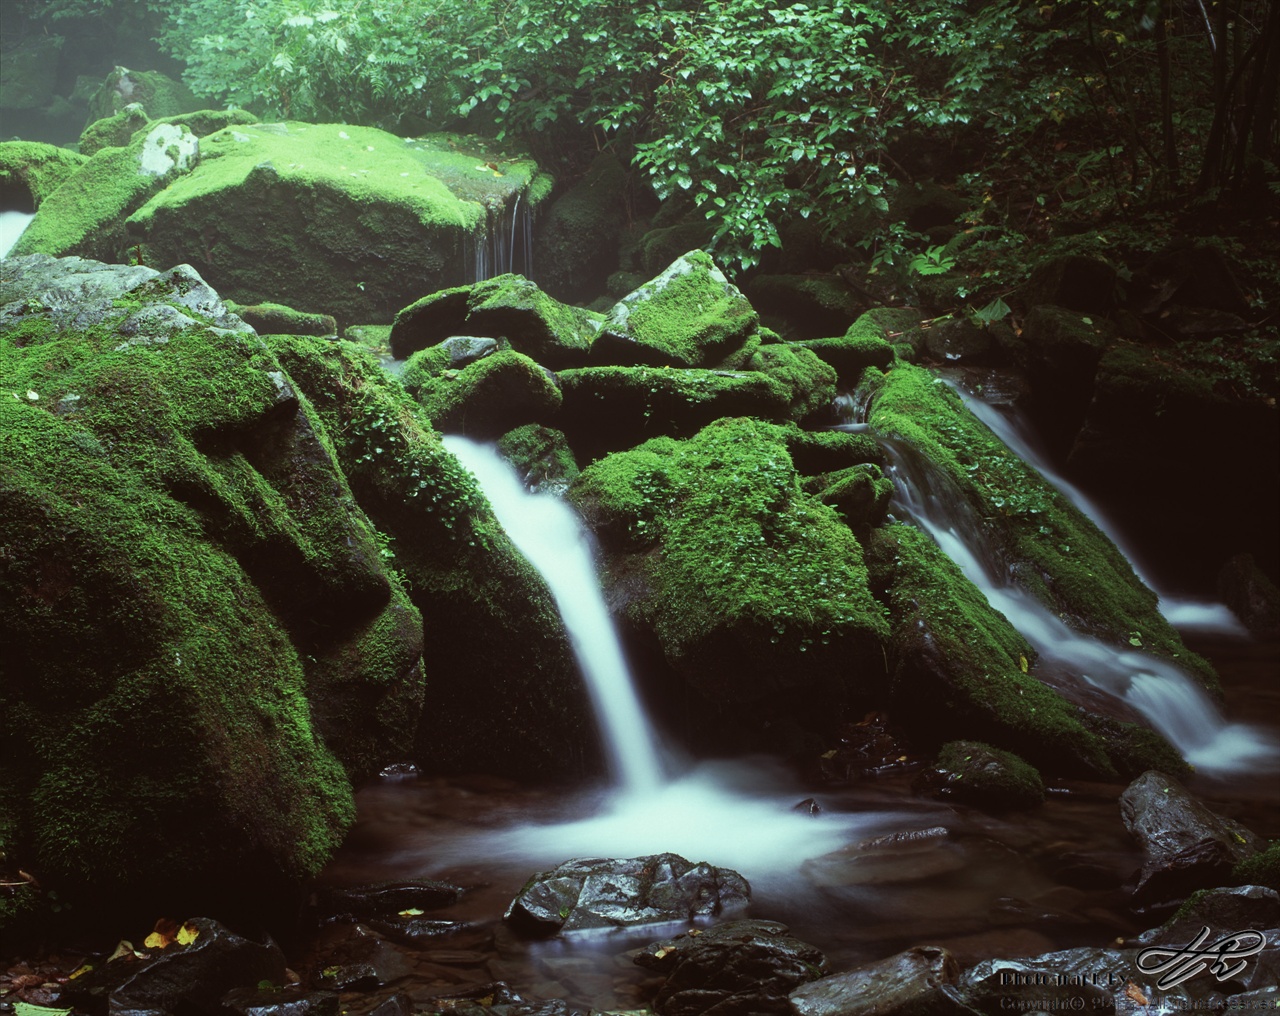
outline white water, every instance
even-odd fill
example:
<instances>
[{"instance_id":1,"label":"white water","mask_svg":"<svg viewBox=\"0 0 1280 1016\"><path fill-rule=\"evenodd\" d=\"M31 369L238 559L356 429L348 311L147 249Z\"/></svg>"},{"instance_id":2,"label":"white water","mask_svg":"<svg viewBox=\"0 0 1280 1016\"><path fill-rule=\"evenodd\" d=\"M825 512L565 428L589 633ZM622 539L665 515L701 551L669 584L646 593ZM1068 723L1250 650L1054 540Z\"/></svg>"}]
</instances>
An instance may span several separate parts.
<instances>
[{"instance_id":1,"label":"white water","mask_svg":"<svg viewBox=\"0 0 1280 1016\"><path fill-rule=\"evenodd\" d=\"M0 257L6 257L34 217L34 213L26 213L15 211L0 212Z\"/></svg>"},{"instance_id":2,"label":"white water","mask_svg":"<svg viewBox=\"0 0 1280 1016\"><path fill-rule=\"evenodd\" d=\"M445 446L474 474L508 536L544 578L557 603L595 705L612 775L620 786L600 799L585 799L573 809L590 817L566 822L524 824L455 843L449 850L460 857L477 850L487 857L508 857L557 862L571 856L627 857L670 850L693 860L729 866L756 880L796 872L804 862L848 843L856 831L859 837L902 826L891 814L823 814L815 817L792 809L807 794L766 762L707 762L668 780L653 731L647 722L601 592L586 532L570 507L555 497L527 492L513 468L491 448L460 437L445 437ZM450 859L437 851L436 864Z\"/></svg>"},{"instance_id":3,"label":"white water","mask_svg":"<svg viewBox=\"0 0 1280 1016\"><path fill-rule=\"evenodd\" d=\"M1007 580L993 562L981 557L982 533L963 498L930 487L930 471L919 457L894 441L881 441L891 461L890 472L896 482L898 503L911 518L932 537L963 573L1032 645L1041 659L1036 663L1069 680L1078 678L1126 702L1172 743L1197 770L1225 774L1280 763L1280 750L1263 731L1225 720L1207 694L1188 675L1169 662L1134 649L1107 644L1073 630L1043 604Z\"/></svg>"},{"instance_id":4,"label":"white water","mask_svg":"<svg viewBox=\"0 0 1280 1016\"><path fill-rule=\"evenodd\" d=\"M523 195L517 194L512 204L503 206L500 211L487 210L487 220L482 231L469 241L472 282L480 282L502 274L519 272L527 278L533 278L533 214L531 206L522 200Z\"/></svg>"},{"instance_id":5,"label":"white water","mask_svg":"<svg viewBox=\"0 0 1280 1016\"><path fill-rule=\"evenodd\" d=\"M991 430L1005 445L1061 492L1107 536L1126 558L1142 582L1157 593L1159 610L1173 626L1179 629L1248 638L1247 629L1224 604L1177 597L1160 587L1141 566L1138 556L1122 534L1091 499L1052 468L1020 417L975 397L961 385L950 383L967 408Z\"/></svg>"}]
</instances>

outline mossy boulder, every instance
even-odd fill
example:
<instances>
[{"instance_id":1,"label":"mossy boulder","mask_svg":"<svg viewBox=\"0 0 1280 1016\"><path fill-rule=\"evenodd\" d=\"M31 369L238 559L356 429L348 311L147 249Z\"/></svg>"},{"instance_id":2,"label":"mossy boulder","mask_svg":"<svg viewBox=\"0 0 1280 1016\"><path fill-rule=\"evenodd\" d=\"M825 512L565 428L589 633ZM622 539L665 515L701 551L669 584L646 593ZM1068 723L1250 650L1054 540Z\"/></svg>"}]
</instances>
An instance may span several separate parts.
<instances>
[{"instance_id":1,"label":"mossy boulder","mask_svg":"<svg viewBox=\"0 0 1280 1016\"><path fill-rule=\"evenodd\" d=\"M632 450L613 454L585 468L571 488L571 496L610 554L606 580L615 602L625 602L627 624L643 630L685 688L670 697L700 714L730 713L761 731L761 723L788 717L811 730L828 730L848 703L884 686L881 644L888 632L883 610L869 592L861 545L831 509L804 493L779 431L768 424L741 418L717 420L689 439L655 438Z\"/></svg>"},{"instance_id":2,"label":"mossy boulder","mask_svg":"<svg viewBox=\"0 0 1280 1016\"><path fill-rule=\"evenodd\" d=\"M628 449L656 435L688 437L715 420L729 416L747 416L780 421L789 417L790 403L788 388L768 374L754 371L730 371L637 366L633 367L593 367L562 371L557 375L564 400L558 424L583 462L608 453Z\"/></svg>"},{"instance_id":3,"label":"mossy boulder","mask_svg":"<svg viewBox=\"0 0 1280 1016\"><path fill-rule=\"evenodd\" d=\"M1238 885L1247 885L1260 886L1280 892L1280 840L1272 840L1265 849L1238 863L1233 869L1231 875L1232 882Z\"/></svg>"},{"instance_id":4,"label":"mossy boulder","mask_svg":"<svg viewBox=\"0 0 1280 1016\"><path fill-rule=\"evenodd\" d=\"M1046 771L1074 775L1115 777L1104 738L1089 731L1082 723L1075 707L1027 672L1035 654L1029 644L924 532L904 524L876 529L869 544L877 588L883 589L892 622L890 703L896 718L921 745L940 745L959 735L1012 751Z\"/></svg>"},{"instance_id":5,"label":"mossy boulder","mask_svg":"<svg viewBox=\"0 0 1280 1016\"><path fill-rule=\"evenodd\" d=\"M803 484L805 490L815 495L823 503L832 507L856 533L864 534L872 527L884 523L893 491L893 484L876 464L864 463L806 479Z\"/></svg>"},{"instance_id":6,"label":"mossy boulder","mask_svg":"<svg viewBox=\"0 0 1280 1016\"><path fill-rule=\"evenodd\" d=\"M437 344L452 336L464 334L472 286L464 285L437 291L420 298L397 312L392 323L389 341L392 355L399 359L407 359L413 353Z\"/></svg>"},{"instance_id":7,"label":"mossy boulder","mask_svg":"<svg viewBox=\"0 0 1280 1016\"><path fill-rule=\"evenodd\" d=\"M478 283L470 289L465 327L467 334L505 338L515 350L528 356L549 369L558 370L586 365L593 338L602 322L602 315L556 301L543 292L537 284L521 276L508 274Z\"/></svg>"},{"instance_id":8,"label":"mossy boulder","mask_svg":"<svg viewBox=\"0 0 1280 1016\"><path fill-rule=\"evenodd\" d=\"M0 734L5 742L6 784L21 799L13 844L44 881L76 899L110 900L129 912L190 912L215 904L225 910L318 872L355 816L350 780L409 752L423 696L419 616L382 562L379 539L345 483L323 426L265 344L185 265L168 272L35 255L7 260L0 288L0 356L10 393L0 406L0 543L9 548L0 571L0 637L10 649L0 656Z\"/></svg>"},{"instance_id":9,"label":"mossy boulder","mask_svg":"<svg viewBox=\"0 0 1280 1016\"><path fill-rule=\"evenodd\" d=\"M837 371L811 350L786 343L762 343L746 363L747 370L760 371L779 384L787 391L790 417L797 422L808 421L830 415L837 391Z\"/></svg>"},{"instance_id":10,"label":"mossy boulder","mask_svg":"<svg viewBox=\"0 0 1280 1016\"><path fill-rule=\"evenodd\" d=\"M334 336L338 333L335 319L330 315L301 312L281 304L263 303L250 306L229 303L230 308L244 321L261 334L277 333L322 336Z\"/></svg>"},{"instance_id":11,"label":"mossy boulder","mask_svg":"<svg viewBox=\"0 0 1280 1016\"><path fill-rule=\"evenodd\" d=\"M85 158L75 152L49 144L19 141L15 142L0 142L0 211L35 212L48 195L83 165Z\"/></svg>"},{"instance_id":12,"label":"mossy boulder","mask_svg":"<svg viewBox=\"0 0 1280 1016\"><path fill-rule=\"evenodd\" d=\"M665 219L660 215L655 227L647 231L638 240L630 266L651 278L686 252L704 249L714 237L714 226L700 215L693 219L666 224L670 217Z\"/></svg>"},{"instance_id":13,"label":"mossy boulder","mask_svg":"<svg viewBox=\"0 0 1280 1016\"><path fill-rule=\"evenodd\" d=\"M141 103L134 102L126 105L113 114L90 123L81 134L79 141L79 152L87 158L108 147L125 147L137 131L147 126L150 120Z\"/></svg>"},{"instance_id":14,"label":"mossy boulder","mask_svg":"<svg viewBox=\"0 0 1280 1016\"><path fill-rule=\"evenodd\" d=\"M600 769L600 753L588 700L554 602L539 576L509 542L469 473L442 446L423 411L368 350L349 342L297 336L268 336L267 341L324 422L357 502L387 538L384 550L407 581L408 594L423 616L427 690L414 758L438 771L466 772L485 771L523 778L579 775Z\"/></svg>"},{"instance_id":15,"label":"mossy boulder","mask_svg":"<svg viewBox=\"0 0 1280 1016\"><path fill-rule=\"evenodd\" d=\"M860 318L841 336L806 340L795 343L798 347L807 349L836 371L839 382L848 388L857 384L863 371L870 366L884 371L895 361L894 346L885 338L881 329L870 321Z\"/></svg>"},{"instance_id":16,"label":"mossy boulder","mask_svg":"<svg viewBox=\"0 0 1280 1016\"><path fill-rule=\"evenodd\" d=\"M696 367L737 367L745 359L743 346L756 329L759 317L741 292L728 281L709 255L697 249L676 259L656 278L624 297L610 310L591 347L591 363L597 365Z\"/></svg>"},{"instance_id":17,"label":"mossy boulder","mask_svg":"<svg viewBox=\"0 0 1280 1016\"><path fill-rule=\"evenodd\" d=\"M949 485L949 496L967 501L980 525L982 539L1010 569L1013 583L1040 601L1072 627L1114 645L1125 645L1137 637L1143 649L1192 669L1201 680L1214 685L1211 667L1189 652L1156 607L1156 595L1144 586L1119 550L1061 493L1019 458L964 408L955 392L925 369L908 364L900 364L873 379L869 421L876 434L899 441L929 462L940 483Z\"/></svg>"},{"instance_id":18,"label":"mossy boulder","mask_svg":"<svg viewBox=\"0 0 1280 1016\"><path fill-rule=\"evenodd\" d=\"M36 215L14 247L11 256L40 253L57 257L76 256L108 262L139 261L136 248L132 257L128 257L132 239L126 235L125 219L175 179L191 171L200 159L200 141L185 125L161 124L136 134L126 147L103 147L41 203ZM180 263L188 259L177 257L167 263Z\"/></svg>"},{"instance_id":19,"label":"mossy boulder","mask_svg":"<svg viewBox=\"0 0 1280 1016\"><path fill-rule=\"evenodd\" d=\"M574 456L563 433L555 429L535 424L529 424L514 429L503 435L497 444L499 452L517 469L526 487L543 493L564 494L579 472Z\"/></svg>"},{"instance_id":20,"label":"mossy boulder","mask_svg":"<svg viewBox=\"0 0 1280 1016\"><path fill-rule=\"evenodd\" d=\"M1028 809L1043 803L1045 796L1044 784L1038 771L1016 755L976 741L954 741L941 746L933 767L917 778L917 787L924 792L946 799L956 800L985 810L999 811Z\"/></svg>"},{"instance_id":21,"label":"mossy boulder","mask_svg":"<svg viewBox=\"0 0 1280 1016\"><path fill-rule=\"evenodd\" d=\"M157 118L171 117L201 109L201 102L185 84L158 71L135 71L117 65L90 99L87 126L97 121L113 116L130 104L139 104L151 116Z\"/></svg>"},{"instance_id":22,"label":"mossy boulder","mask_svg":"<svg viewBox=\"0 0 1280 1016\"><path fill-rule=\"evenodd\" d=\"M484 440L494 440L515 427L532 423L549 423L556 419L562 403L561 390L556 376L528 357L513 350L502 350L476 360L460 370L444 369L432 377L418 360L431 358L439 346L411 358L405 369L405 383L437 430Z\"/></svg>"},{"instance_id":23,"label":"mossy boulder","mask_svg":"<svg viewBox=\"0 0 1280 1016\"><path fill-rule=\"evenodd\" d=\"M801 274L797 275L757 275L747 284L746 293L752 304L760 313L781 318L791 327L787 337L802 338L816 338L842 333L855 321L863 305L838 275L824 274Z\"/></svg>"},{"instance_id":24,"label":"mossy boulder","mask_svg":"<svg viewBox=\"0 0 1280 1016\"><path fill-rule=\"evenodd\" d=\"M539 223L535 249L535 260L541 285L556 299L573 303L583 303L606 292L608 278L617 266L617 252L626 220L626 169L614 155L606 152L596 157L581 180L553 202Z\"/></svg>"}]
</instances>

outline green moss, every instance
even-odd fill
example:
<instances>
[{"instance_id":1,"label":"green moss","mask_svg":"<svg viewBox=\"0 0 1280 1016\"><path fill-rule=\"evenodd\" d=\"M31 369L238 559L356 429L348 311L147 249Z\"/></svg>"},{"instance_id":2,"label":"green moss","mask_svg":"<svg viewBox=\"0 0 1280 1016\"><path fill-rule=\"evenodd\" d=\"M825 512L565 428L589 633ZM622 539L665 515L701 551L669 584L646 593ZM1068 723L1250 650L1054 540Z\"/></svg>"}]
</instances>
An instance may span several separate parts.
<instances>
[{"instance_id":1,"label":"green moss","mask_svg":"<svg viewBox=\"0 0 1280 1016\"><path fill-rule=\"evenodd\" d=\"M748 419L721 419L684 442L660 438L592 464L577 479L571 495L605 537L643 555L637 560L654 592L639 609L656 633L668 662L702 693L745 702L798 686L821 687L837 703L873 673L880 672L878 642L887 632L882 610L869 593L860 544L830 509L802 493L785 446L772 427Z\"/></svg>"},{"instance_id":2,"label":"green moss","mask_svg":"<svg viewBox=\"0 0 1280 1016\"><path fill-rule=\"evenodd\" d=\"M835 370L842 385L849 387L857 384L864 370L868 368L886 369L893 363L895 356L893 347L889 342L875 334L848 334L842 337L814 339L801 342L796 344L809 350Z\"/></svg>"},{"instance_id":3,"label":"green moss","mask_svg":"<svg viewBox=\"0 0 1280 1016\"><path fill-rule=\"evenodd\" d=\"M1149 770L1157 770L1180 778L1191 776L1192 768L1163 736L1151 729L1098 714L1086 713L1081 716L1081 720L1089 730L1105 739L1109 758L1121 778L1131 780Z\"/></svg>"},{"instance_id":4,"label":"green moss","mask_svg":"<svg viewBox=\"0 0 1280 1016\"><path fill-rule=\"evenodd\" d=\"M150 119L140 103L130 103L109 116L91 122L81 134L78 147L81 154L87 157L91 156L108 147L126 147L136 131L146 127Z\"/></svg>"},{"instance_id":5,"label":"green moss","mask_svg":"<svg viewBox=\"0 0 1280 1016\"><path fill-rule=\"evenodd\" d=\"M501 350L470 363L461 370L443 370L433 377L425 369L434 351L428 350L414 356L411 369L406 366L406 385L419 385L416 397L437 429L449 433L459 433L485 440L494 440L514 427L529 423L550 422L561 407L562 395L554 377L530 358L512 350Z\"/></svg>"},{"instance_id":6,"label":"green moss","mask_svg":"<svg viewBox=\"0 0 1280 1016\"><path fill-rule=\"evenodd\" d=\"M1044 784L1038 771L1016 755L977 741L953 741L942 746L938 753L937 766L941 777L937 785L938 791L946 796L980 807L998 810L1033 807L1043 802L1045 795Z\"/></svg>"},{"instance_id":7,"label":"green moss","mask_svg":"<svg viewBox=\"0 0 1280 1016\"><path fill-rule=\"evenodd\" d=\"M924 533L903 524L876 530L872 546L893 624L894 664L893 699L899 718L923 743L947 741L959 733L1013 751L1047 771L1114 776L1104 740L1084 727L1071 703L1027 673L1035 655L1030 645Z\"/></svg>"},{"instance_id":8,"label":"green moss","mask_svg":"<svg viewBox=\"0 0 1280 1016\"><path fill-rule=\"evenodd\" d=\"M169 117L201 108L200 102L185 84L157 71L135 71L117 66L90 100L90 122L111 116L130 103L139 103L153 117Z\"/></svg>"},{"instance_id":9,"label":"green moss","mask_svg":"<svg viewBox=\"0 0 1280 1016\"><path fill-rule=\"evenodd\" d=\"M894 489L892 481L884 476L879 466L872 464L860 464L808 479L803 486L825 504L830 505L857 532L864 532L868 527L878 525L884 521Z\"/></svg>"},{"instance_id":10,"label":"green moss","mask_svg":"<svg viewBox=\"0 0 1280 1016\"><path fill-rule=\"evenodd\" d=\"M44 143L16 141L12 142L0 142L0 186L11 205L22 192L30 196L29 211L37 211L44 199L81 167L87 159L72 151Z\"/></svg>"},{"instance_id":11,"label":"green moss","mask_svg":"<svg viewBox=\"0 0 1280 1016\"><path fill-rule=\"evenodd\" d=\"M467 334L507 339L513 349L528 356L552 370L584 365L593 339L603 320L602 316L590 311L560 303L543 292L537 284L519 275L506 274L490 279L472 286L468 298L468 311L464 325Z\"/></svg>"},{"instance_id":12,"label":"green moss","mask_svg":"<svg viewBox=\"0 0 1280 1016\"><path fill-rule=\"evenodd\" d=\"M825 363L810 350L785 344L769 344L758 347L747 363L747 369L761 371L784 386L787 391L793 419L800 421L829 409L836 396L836 371Z\"/></svg>"},{"instance_id":13,"label":"green moss","mask_svg":"<svg viewBox=\"0 0 1280 1016\"><path fill-rule=\"evenodd\" d=\"M533 424L517 428L503 435L498 444L498 451L519 471L526 486L545 492L563 493L580 472L563 433L555 429Z\"/></svg>"},{"instance_id":14,"label":"green moss","mask_svg":"<svg viewBox=\"0 0 1280 1016\"><path fill-rule=\"evenodd\" d=\"M260 333L296 334L322 336L332 336L337 334L336 320L330 315L302 312L281 304L267 303L245 306L228 302L228 308Z\"/></svg>"},{"instance_id":15,"label":"green moss","mask_svg":"<svg viewBox=\"0 0 1280 1016\"><path fill-rule=\"evenodd\" d=\"M1273 840L1266 849L1238 863L1232 871L1233 883L1239 885L1260 885L1280 892L1280 840Z\"/></svg>"},{"instance_id":16,"label":"green moss","mask_svg":"<svg viewBox=\"0 0 1280 1016\"><path fill-rule=\"evenodd\" d=\"M1184 647L1177 634L1156 608L1156 595L1142 585L1123 556L1087 517L963 408L958 397L944 383L922 368L901 363L872 383L874 395L869 419L877 434L907 442L944 473L984 523L987 535L1012 566L1014 580L1074 627L1117 645L1130 644L1180 663L1208 682L1213 682L1211 667Z\"/></svg>"}]
</instances>

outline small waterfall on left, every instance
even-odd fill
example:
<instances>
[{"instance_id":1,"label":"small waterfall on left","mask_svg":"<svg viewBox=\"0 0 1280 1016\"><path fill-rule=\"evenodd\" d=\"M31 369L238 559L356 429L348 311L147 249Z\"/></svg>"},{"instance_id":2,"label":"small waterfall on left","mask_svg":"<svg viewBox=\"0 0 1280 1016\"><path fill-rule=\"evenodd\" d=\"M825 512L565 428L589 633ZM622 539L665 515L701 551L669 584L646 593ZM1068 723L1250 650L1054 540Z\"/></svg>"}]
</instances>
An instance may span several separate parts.
<instances>
[{"instance_id":1,"label":"small waterfall on left","mask_svg":"<svg viewBox=\"0 0 1280 1016\"><path fill-rule=\"evenodd\" d=\"M610 771L626 794L652 793L665 781L656 740L636 693L625 657L599 587L588 536L572 508L554 496L529 492L522 486L513 469L491 448L457 436L446 436L443 443L476 478L509 538L543 577L557 604L590 694L606 748Z\"/></svg>"},{"instance_id":2,"label":"small waterfall on left","mask_svg":"<svg viewBox=\"0 0 1280 1016\"><path fill-rule=\"evenodd\" d=\"M34 213L28 213L16 211L5 211L0 213L0 257L6 257L34 217Z\"/></svg>"}]
</instances>

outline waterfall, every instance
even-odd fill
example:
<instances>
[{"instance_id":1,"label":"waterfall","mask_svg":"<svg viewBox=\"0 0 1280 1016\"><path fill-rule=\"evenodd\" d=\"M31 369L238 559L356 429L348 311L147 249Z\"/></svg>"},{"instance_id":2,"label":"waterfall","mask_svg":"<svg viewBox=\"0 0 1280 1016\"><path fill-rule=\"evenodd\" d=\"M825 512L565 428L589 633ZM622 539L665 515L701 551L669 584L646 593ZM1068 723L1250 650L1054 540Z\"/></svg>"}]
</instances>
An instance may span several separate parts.
<instances>
[{"instance_id":1,"label":"waterfall","mask_svg":"<svg viewBox=\"0 0 1280 1016\"><path fill-rule=\"evenodd\" d=\"M1227 723L1203 689L1186 673L1163 659L1125 647L1112 646L1070 628L1042 603L1010 582L1006 572L992 556L984 552L982 529L965 499L912 447L895 439L880 438L896 488L895 507L930 535L966 576L1030 643L1041 657L1036 665L1065 680L1085 682L1125 702L1171 742L1190 763L1204 771L1231 772L1274 761L1278 750L1261 731L1239 724Z\"/></svg>"},{"instance_id":2,"label":"waterfall","mask_svg":"<svg viewBox=\"0 0 1280 1016\"><path fill-rule=\"evenodd\" d=\"M26 213L18 211L5 211L0 213L0 258L5 257L16 243L28 225L34 217L34 213Z\"/></svg>"},{"instance_id":3,"label":"waterfall","mask_svg":"<svg viewBox=\"0 0 1280 1016\"><path fill-rule=\"evenodd\" d=\"M518 272L528 278L533 278L533 211L530 203L522 200L525 195L517 193L513 202L498 207L486 205L486 221L476 233L464 243L464 261L469 261L471 282L481 282L498 275Z\"/></svg>"},{"instance_id":4,"label":"waterfall","mask_svg":"<svg viewBox=\"0 0 1280 1016\"><path fill-rule=\"evenodd\" d=\"M547 583L563 620L589 692L606 747L610 772L627 793L654 792L664 781L655 738L638 699L620 642L600 590L588 535L571 507L555 496L531 493L522 486L514 470L493 448L456 436L444 437L444 445L475 476L509 538Z\"/></svg>"},{"instance_id":5,"label":"waterfall","mask_svg":"<svg viewBox=\"0 0 1280 1016\"><path fill-rule=\"evenodd\" d=\"M962 386L948 380L949 384L972 413L980 420L1015 454L1033 468L1095 524L1125 556L1142 582L1158 594L1158 608L1167 620L1177 628L1243 637L1249 634L1237 617L1223 604L1178 597L1161 588L1143 569L1136 554L1103 511L1086 495L1054 470L1030 433L1024 419L1011 408L1007 410L976 397Z\"/></svg>"}]
</instances>

